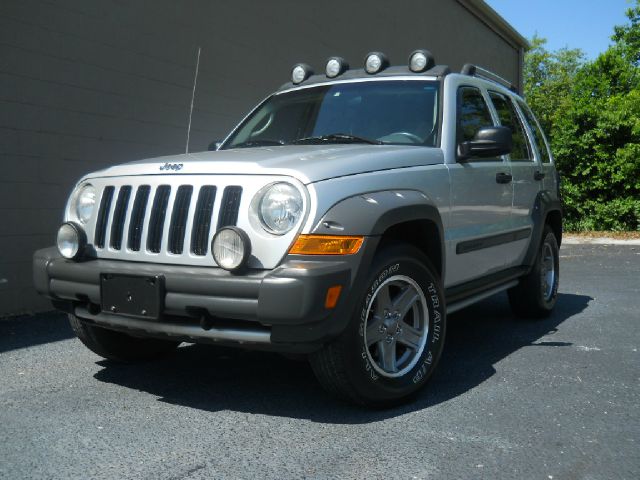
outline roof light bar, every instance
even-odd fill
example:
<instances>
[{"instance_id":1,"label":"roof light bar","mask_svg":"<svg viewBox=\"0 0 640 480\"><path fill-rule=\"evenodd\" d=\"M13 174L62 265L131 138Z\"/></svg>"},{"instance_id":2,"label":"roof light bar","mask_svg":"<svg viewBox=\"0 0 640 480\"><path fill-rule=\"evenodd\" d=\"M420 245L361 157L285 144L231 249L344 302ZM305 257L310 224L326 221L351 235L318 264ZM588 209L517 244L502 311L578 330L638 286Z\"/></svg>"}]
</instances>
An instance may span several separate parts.
<instances>
[{"instance_id":1,"label":"roof light bar","mask_svg":"<svg viewBox=\"0 0 640 480\"><path fill-rule=\"evenodd\" d=\"M304 81L308 78L314 73L312 67L304 63L300 63L293 66L291 73L291 79L292 83L297 85Z\"/></svg>"},{"instance_id":2,"label":"roof light bar","mask_svg":"<svg viewBox=\"0 0 640 480\"><path fill-rule=\"evenodd\" d=\"M419 49L412 52L409 57L409 69L413 72L418 73L423 72L431 68L435 65L435 61L433 56L429 50L423 49Z\"/></svg>"},{"instance_id":3,"label":"roof light bar","mask_svg":"<svg viewBox=\"0 0 640 480\"><path fill-rule=\"evenodd\" d=\"M365 59L365 63L364 70L369 74L375 74L380 72L385 69L389 66L389 61L385 54L378 52L370 52Z\"/></svg>"},{"instance_id":4,"label":"roof light bar","mask_svg":"<svg viewBox=\"0 0 640 480\"><path fill-rule=\"evenodd\" d=\"M340 75L349 69L349 65L344 58L340 57L331 57L327 60L325 72L328 78L334 78Z\"/></svg>"}]
</instances>

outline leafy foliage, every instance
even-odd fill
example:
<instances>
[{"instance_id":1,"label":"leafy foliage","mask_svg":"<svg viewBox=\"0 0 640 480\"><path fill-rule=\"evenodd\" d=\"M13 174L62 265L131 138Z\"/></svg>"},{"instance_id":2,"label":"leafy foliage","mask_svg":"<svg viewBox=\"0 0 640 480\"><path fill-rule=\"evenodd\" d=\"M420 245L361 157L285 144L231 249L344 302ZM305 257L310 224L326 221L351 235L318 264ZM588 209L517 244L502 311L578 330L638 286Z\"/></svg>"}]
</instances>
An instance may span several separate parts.
<instances>
[{"instance_id":1,"label":"leafy foliage","mask_svg":"<svg viewBox=\"0 0 640 480\"><path fill-rule=\"evenodd\" d=\"M565 211L565 228L572 230L640 230L640 0L636 0L636 6L626 11L631 24L616 27L612 39L614 44L592 62L585 62L583 54L578 50L563 49L553 53L546 51L543 39L534 37L525 65L525 96L548 134L557 165L563 180L562 189Z\"/></svg>"}]
</instances>

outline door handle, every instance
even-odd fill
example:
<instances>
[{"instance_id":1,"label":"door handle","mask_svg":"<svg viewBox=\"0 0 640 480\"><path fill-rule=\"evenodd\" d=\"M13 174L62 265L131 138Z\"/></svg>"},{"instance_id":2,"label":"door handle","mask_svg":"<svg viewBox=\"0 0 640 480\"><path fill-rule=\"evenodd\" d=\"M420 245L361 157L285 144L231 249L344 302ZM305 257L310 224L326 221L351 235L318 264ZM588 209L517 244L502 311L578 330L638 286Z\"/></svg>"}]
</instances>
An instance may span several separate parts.
<instances>
[{"instance_id":1,"label":"door handle","mask_svg":"<svg viewBox=\"0 0 640 480\"><path fill-rule=\"evenodd\" d=\"M545 173L541 171L536 171L534 174L534 180L539 181L545 178Z\"/></svg>"},{"instance_id":2,"label":"door handle","mask_svg":"<svg viewBox=\"0 0 640 480\"><path fill-rule=\"evenodd\" d=\"M500 184L507 184L511 182L513 178L511 174L506 173L502 172L500 172L496 174L496 182Z\"/></svg>"}]
</instances>

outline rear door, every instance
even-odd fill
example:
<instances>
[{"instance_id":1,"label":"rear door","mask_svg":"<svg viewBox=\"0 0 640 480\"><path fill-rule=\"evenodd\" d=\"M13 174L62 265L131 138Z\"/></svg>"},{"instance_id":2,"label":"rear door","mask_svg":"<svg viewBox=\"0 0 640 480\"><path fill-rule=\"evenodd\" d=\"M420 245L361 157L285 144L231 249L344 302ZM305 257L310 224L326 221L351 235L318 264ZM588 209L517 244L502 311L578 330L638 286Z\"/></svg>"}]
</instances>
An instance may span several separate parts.
<instances>
[{"instance_id":1,"label":"rear door","mask_svg":"<svg viewBox=\"0 0 640 480\"><path fill-rule=\"evenodd\" d=\"M508 178L511 173L509 163L503 158L471 158L449 164L451 184L451 208L450 223L447 234L449 252L447 264L446 286L451 286L475 279L505 268L506 257L500 239L510 229L510 214L513 195L512 187ZM494 125L485 94L477 87L464 85L457 88L456 146L461 142L471 140L480 128Z\"/></svg>"},{"instance_id":2,"label":"rear door","mask_svg":"<svg viewBox=\"0 0 640 480\"><path fill-rule=\"evenodd\" d=\"M527 105L523 102L519 100L518 104L524 116L534 144L537 163L539 167L537 177L543 189L553 193L559 197L557 193L559 188L559 179L553 164L553 160L548 143L543 132L533 114Z\"/></svg>"},{"instance_id":3,"label":"rear door","mask_svg":"<svg viewBox=\"0 0 640 480\"><path fill-rule=\"evenodd\" d=\"M506 94L490 90L489 94L500 124L511 129L513 146L512 151L507 157L511 167L512 176L513 200L511 212L511 228L512 236L511 241L504 243L504 251L507 267L521 264L528 247L533 227L533 219L532 214L535 201L540 188L540 182L536 173L540 170L540 164L535 156L524 126L523 119L511 97Z\"/></svg>"}]
</instances>

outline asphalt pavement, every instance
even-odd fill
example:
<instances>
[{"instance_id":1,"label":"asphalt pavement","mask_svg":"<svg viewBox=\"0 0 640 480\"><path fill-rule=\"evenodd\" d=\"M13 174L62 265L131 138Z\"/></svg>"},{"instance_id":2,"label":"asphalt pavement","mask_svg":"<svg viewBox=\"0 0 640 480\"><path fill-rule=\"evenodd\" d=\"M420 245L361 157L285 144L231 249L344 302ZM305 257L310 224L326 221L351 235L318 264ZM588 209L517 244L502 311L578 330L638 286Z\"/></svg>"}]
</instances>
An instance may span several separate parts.
<instances>
[{"instance_id":1,"label":"asphalt pavement","mask_svg":"<svg viewBox=\"0 0 640 480\"><path fill-rule=\"evenodd\" d=\"M640 475L640 246L568 245L562 247L560 297L554 315L543 321L514 320L504 293L450 316L445 351L437 373L415 402L391 410L369 411L336 401L320 388L309 366L274 354L205 346L182 346L171 359L129 366L110 364L87 350L73 336L64 316L54 313L0 320L0 479L152 479L267 478L546 479L639 479Z\"/></svg>"}]
</instances>

